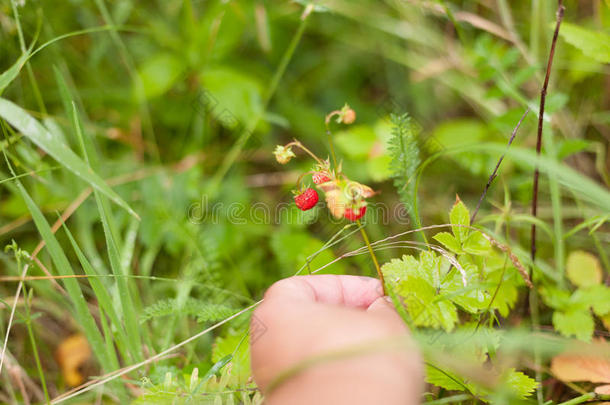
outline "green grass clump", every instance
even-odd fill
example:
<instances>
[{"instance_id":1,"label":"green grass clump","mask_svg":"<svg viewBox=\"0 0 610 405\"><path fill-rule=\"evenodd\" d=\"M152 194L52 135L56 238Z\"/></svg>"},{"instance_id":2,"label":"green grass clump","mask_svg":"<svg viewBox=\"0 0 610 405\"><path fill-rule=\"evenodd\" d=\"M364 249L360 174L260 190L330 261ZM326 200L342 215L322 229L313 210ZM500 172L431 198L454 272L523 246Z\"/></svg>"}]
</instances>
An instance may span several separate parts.
<instances>
[{"instance_id":1,"label":"green grass clump","mask_svg":"<svg viewBox=\"0 0 610 405\"><path fill-rule=\"evenodd\" d=\"M378 191L363 218L374 255L382 266L388 292L424 354L428 371L425 403L581 403L600 398L591 379L567 382L552 364L565 352L608 354L599 340L610 331L609 286L610 201L608 165L610 102L607 96L610 12L607 2L569 2L560 28L546 100L540 157L535 151L539 101L555 26L556 2L413 1L205 1L193 0L89 2L8 0L0 3L0 288L0 403L93 402L102 397L105 403L262 403L262 395L250 379L248 317L267 287L280 278L310 272L371 275L370 254L358 236L359 226L344 226L317 208L304 214L294 207L290 192L299 174L313 169L300 161L281 171L271 153L274 147L299 139L323 159L329 156L324 116L349 102L358 119L335 131L333 152L345 173ZM92 352L76 365L79 387L72 393L56 349L72 335L83 335ZM533 171L540 169L537 216L531 214ZM535 261L531 257L530 226L538 227ZM526 109L530 111L507 149L512 132ZM489 191L473 214L487 182Z\"/></svg>"}]
</instances>

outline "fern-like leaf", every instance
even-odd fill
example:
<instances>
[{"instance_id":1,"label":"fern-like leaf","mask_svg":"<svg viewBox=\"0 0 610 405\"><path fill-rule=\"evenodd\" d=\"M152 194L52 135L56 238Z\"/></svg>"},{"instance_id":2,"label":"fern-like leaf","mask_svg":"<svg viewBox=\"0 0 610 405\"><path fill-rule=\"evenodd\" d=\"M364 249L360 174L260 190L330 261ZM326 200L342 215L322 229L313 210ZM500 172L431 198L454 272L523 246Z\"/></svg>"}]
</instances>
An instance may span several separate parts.
<instances>
[{"instance_id":1,"label":"fern-like leaf","mask_svg":"<svg viewBox=\"0 0 610 405\"><path fill-rule=\"evenodd\" d=\"M176 299L168 299L162 300L144 309L144 314L141 319L144 321L154 318L172 315L175 316L189 316L196 317L198 322L212 322L221 320L226 318L235 313L233 309L225 305L209 303L195 298L189 297L182 307L177 306Z\"/></svg>"},{"instance_id":2,"label":"fern-like leaf","mask_svg":"<svg viewBox=\"0 0 610 405\"><path fill-rule=\"evenodd\" d=\"M408 114L399 115L391 114L391 121L393 126L389 146L389 151L392 159L391 164L391 169L393 180L401 201L410 213L415 202L416 194L414 184L414 176L420 163L419 150L415 128Z\"/></svg>"}]
</instances>

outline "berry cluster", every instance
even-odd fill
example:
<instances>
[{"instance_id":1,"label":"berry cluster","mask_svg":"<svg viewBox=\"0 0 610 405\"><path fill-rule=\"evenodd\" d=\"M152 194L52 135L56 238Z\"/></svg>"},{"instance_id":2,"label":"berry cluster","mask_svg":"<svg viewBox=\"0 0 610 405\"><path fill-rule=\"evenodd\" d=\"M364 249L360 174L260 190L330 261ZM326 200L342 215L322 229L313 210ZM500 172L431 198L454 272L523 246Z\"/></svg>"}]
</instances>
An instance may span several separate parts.
<instances>
[{"instance_id":1,"label":"berry cluster","mask_svg":"<svg viewBox=\"0 0 610 405\"><path fill-rule=\"evenodd\" d=\"M336 123L350 124L355 121L356 113L347 104L340 110L331 112L326 118L327 133L331 144L331 151L334 165L331 166L330 159L322 160L296 140L285 145L278 145L273 152L279 164L285 164L296 156L292 149L293 147L301 149L317 162L313 170L302 174L297 181L297 189L293 191L295 202L298 208L304 211L312 209L319 200L318 192L313 188L301 185L303 178L311 174L312 180L316 187L324 193L326 204L334 218L344 218L350 221L357 221L365 215L367 203L366 199L376 194L370 187L350 180L342 171L341 164L337 164L330 136L329 124L332 117L337 116Z\"/></svg>"}]
</instances>

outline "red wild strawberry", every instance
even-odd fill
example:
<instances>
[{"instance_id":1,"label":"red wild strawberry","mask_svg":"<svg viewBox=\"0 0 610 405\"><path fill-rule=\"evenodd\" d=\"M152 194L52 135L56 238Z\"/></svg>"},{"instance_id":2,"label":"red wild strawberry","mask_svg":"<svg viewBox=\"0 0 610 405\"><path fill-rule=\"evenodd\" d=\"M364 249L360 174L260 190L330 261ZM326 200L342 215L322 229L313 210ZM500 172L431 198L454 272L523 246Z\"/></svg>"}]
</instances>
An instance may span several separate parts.
<instances>
[{"instance_id":1,"label":"red wild strawberry","mask_svg":"<svg viewBox=\"0 0 610 405\"><path fill-rule=\"evenodd\" d=\"M305 190L299 193L294 197L296 205L300 210L305 211L309 210L314 207L317 203L319 199L318 193L314 189L310 188L306 188Z\"/></svg>"},{"instance_id":2,"label":"red wild strawberry","mask_svg":"<svg viewBox=\"0 0 610 405\"><path fill-rule=\"evenodd\" d=\"M347 208L344 213L344 218L348 219L350 221L355 221L361 218L365 215L367 206L365 205L358 208Z\"/></svg>"},{"instance_id":3,"label":"red wild strawberry","mask_svg":"<svg viewBox=\"0 0 610 405\"><path fill-rule=\"evenodd\" d=\"M331 179L325 172L320 171L318 172L314 172L312 176L312 179L315 184L321 184L332 180Z\"/></svg>"}]
</instances>

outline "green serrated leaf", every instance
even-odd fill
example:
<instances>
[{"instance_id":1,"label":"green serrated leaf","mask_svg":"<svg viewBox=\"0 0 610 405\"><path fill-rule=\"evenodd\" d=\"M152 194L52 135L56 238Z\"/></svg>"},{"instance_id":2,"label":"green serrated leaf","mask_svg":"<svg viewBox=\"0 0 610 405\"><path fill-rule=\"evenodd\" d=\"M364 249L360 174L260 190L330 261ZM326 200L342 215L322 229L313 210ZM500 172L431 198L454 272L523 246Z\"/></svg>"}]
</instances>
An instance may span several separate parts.
<instances>
[{"instance_id":1,"label":"green serrated leaf","mask_svg":"<svg viewBox=\"0 0 610 405\"><path fill-rule=\"evenodd\" d=\"M555 309L564 310L570 307L570 302L571 296L568 291L552 287L543 287L540 291L543 298L546 304Z\"/></svg>"},{"instance_id":2,"label":"green serrated leaf","mask_svg":"<svg viewBox=\"0 0 610 405\"><path fill-rule=\"evenodd\" d=\"M573 336L584 341L590 341L594 330L594 321L591 313L587 310L578 310L574 311L568 311L564 312L560 311L555 311L552 318L553 324L556 330L560 332L563 336L569 337Z\"/></svg>"},{"instance_id":3,"label":"green serrated leaf","mask_svg":"<svg viewBox=\"0 0 610 405\"><path fill-rule=\"evenodd\" d=\"M506 383L509 387L512 392L520 399L525 399L532 394L535 390L538 384L536 380L514 369L509 369L506 378Z\"/></svg>"},{"instance_id":4,"label":"green serrated leaf","mask_svg":"<svg viewBox=\"0 0 610 405\"><path fill-rule=\"evenodd\" d=\"M426 382L448 390L455 391L469 391L470 385L464 382L462 378L451 372L430 364L426 364Z\"/></svg>"},{"instance_id":5,"label":"green serrated leaf","mask_svg":"<svg viewBox=\"0 0 610 405\"><path fill-rule=\"evenodd\" d=\"M476 231L471 233L470 233L466 239L463 243L462 247L465 252L476 255L483 255L488 253L491 248L490 242L485 238L481 232Z\"/></svg>"},{"instance_id":6,"label":"green serrated leaf","mask_svg":"<svg viewBox=\"0 0 610 405\"><path fill-rule=\"evenodd\" d=\"M463 202L456 196L456 201L450 212L450 221L452 225L459 225L457 226L452 226L452 231L458 241L461 243L466 240L469 232L468 226L470 225L470 219L469 212L467 208Z\"/></svg>"},{"instance_id":7,"label":"green serrated leaf","mask_svg":"<svg viewBox=\"0 0 610 405\"><path fill-rule=\"evenodd\" d=\"M441 232L436 234L433 238L445 246L449 250L454 253L458 254L463 253L463 251L459 243L455 237L451 234L447 232Z\"/></svg>"},{"instance_id":8,"label":"green serrated leaf","mask_svg":"<svg viewBox=\"0 0 610 405\"><path fill-rule=\"evenodd\" d=\"M599 284L579 291L583 298L591 307L596 315L602 317L610 313L610 288L604 285Z\"/></svg>"},{"instance_id":9,"label":"green serrated leaf","mask_svg":"<svg viewBox=\"0 0 610 405\"><path fill-rule=\"evenodd\" d=\"M394 186L397 190L401 201L407 209L411 209L414 205L417 197L414 185L414 177L420 162L419 149L417 142L417 133L415 130L410 118L407 114L398 115L392 114L391 119L392 125L391 136L388 142L388 153L391 157L391 161L389 166L392 173Z\"/></svg>"},{"instance_id":10,"label":"green serrated leaf","mask_svg":"<svg viewBox=\"0 0 610 405\"><path fill-rule=\"evenodd\" d=\"M497 270L489 274L487 280L492 286L489 290L493 294L495 294L493 301L490 308L498 310L501 316L506 317L517 300L518 296L518 291L516 284L514 273L508 275L504 271L504 278L499 288L496 286L501 282L500 278L503 272L501 270Z\"/></svg>"}]
</instances>

